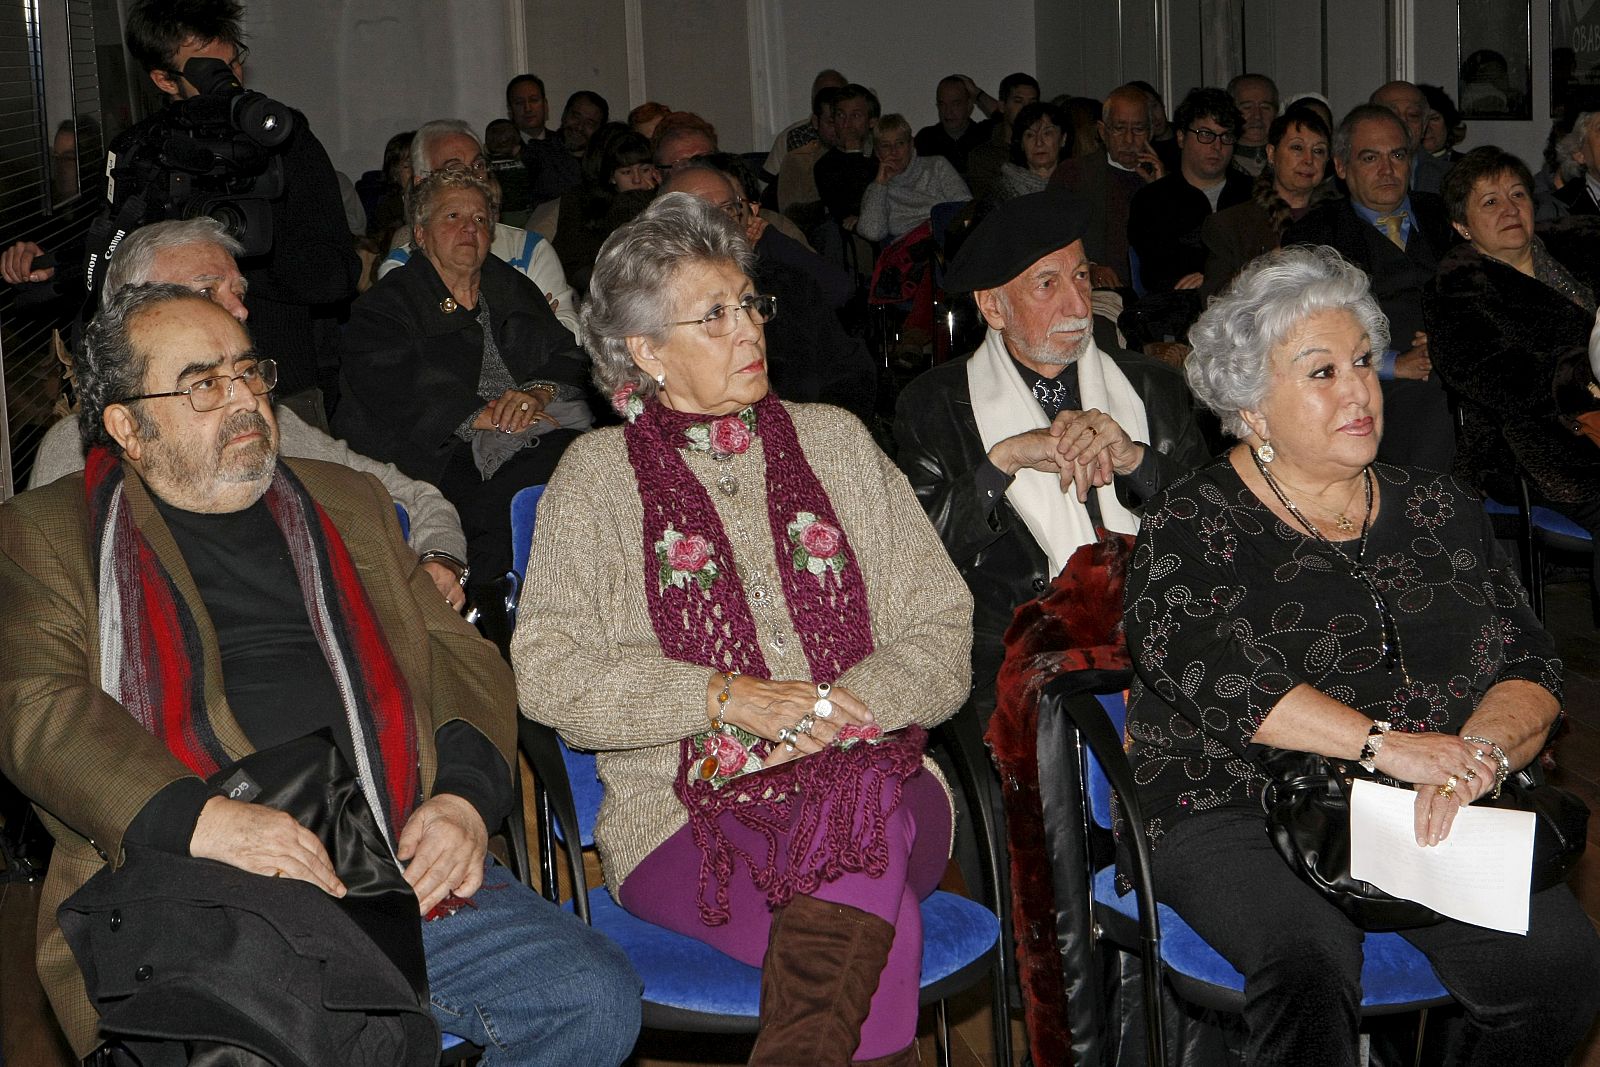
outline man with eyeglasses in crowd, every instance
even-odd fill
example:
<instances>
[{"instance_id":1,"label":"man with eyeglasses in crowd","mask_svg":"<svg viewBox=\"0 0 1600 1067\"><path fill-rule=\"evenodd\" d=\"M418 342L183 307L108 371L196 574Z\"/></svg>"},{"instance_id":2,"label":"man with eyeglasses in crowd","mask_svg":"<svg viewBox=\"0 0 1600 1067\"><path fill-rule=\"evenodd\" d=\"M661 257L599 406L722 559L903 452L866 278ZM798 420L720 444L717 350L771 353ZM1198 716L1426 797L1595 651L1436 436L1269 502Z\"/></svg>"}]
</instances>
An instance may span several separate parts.
<instances>
[{"instance_id":1,"label":"man with eyeglasses in crowd","mask_svg":"<svg viewBox=\"0 0 1600 1067\"><path fill-rule=\"evenodd\" d=\"M279 394L309 423L326 429L331 398L324 398L323 387L331 391L336 384L336 356L322 339L332 335L339 307L354 297L361 266L345 224L341 193L332 163L301 112L294 112L294 131L281 150L286 193L272 202L273 247L264 255L248 261L243 272L252 290L252 331L264 349L272 352L279 365ZM212 58L228 63L235 77L243 80L247 53L242 26L243 6L236 0L141 0L128 10L126 36L128 51L143 66L155 87L172 103L196 97L198 91L181 73L192 58ZM81 289L81 271L65 269L81 255L77 250L57 249L61 269L37 266L34 261L46 251L32 241L19 241L0 257L0 277L12 284L52 282ZM112 147L134 143L144 124L126 130Z\"/></svg>"},{"instance_id":2,"label":"man with eyeglasses in crowd","mask_svg":"<svg viewBox=\"0 0 1600 1067\"><path fill-rule=\"evenodd\" d=\"M206 1042L195 1058L222 1062L265 1030L317 1063L342 1044L340 1062L434 1062L438 1046L432 1022L487 1048L501 1064L619 1063L630 1051L638 1023L639 982L618 949L486 858L487 835L514 803L516 695L506 661L443 601L402 541L391 500L375 479L337 464L283 459L269 392L277 371L228 311L184 286L155 284L119 289L89 327L77 364L87 468L0 506L0 771L35 803L57 843L40 907L38 972L64 1032L81 1058L112 1034ZM385 842L416 898L418 927L393 927L396 943L416 929L432 1005L331 900L349 892L320 838L288 813L257 802L230 771L243 756L324 732L342 754ZM74 942L98 964L79 969L57 922L57 906L107 867L88 900L112 905L109 937ZM358 1001L318 995L330 973L362 986ZM113 1009L126 1025L106 1031Z\"/></svg>"},{"instance_id":3,"label":"man with eyeglasses in crowd","mask_svg":"<svg viewBox=\"0 0 1600 1067\"><path fill-rule=\"evenodd\" d=\"M1138 270L1144 291L1154 294L1198 288L1204 280L1205 250L1200 234L1205 219L1214 212L1249 200L1254 179L1229 165L1244 122L1241 113L1227 92L1212 87L1191 90L1179 106L1174 117L1180 156L1179 171L1154 181L1135 195L1130 206L1128 242L1138 259Z\"/></svg>"},{"instance_id":4,"label":"man with eyeglasses in crowd","mask_svg":"<svg viewBox=\"0 0 1600 1067\"><path fill-rule=\"evenodd\" d=\"M219 222L205 216L187 220L167 220L142 227L124 239L116 259L109 265L101 297L101 307L123 286L155 282L180 284L212 300L240 322L248 322L248 285L235 263L242 249ZM281 454L339 463L377 476L396 503L405 509L410 527L407 539L447 603L459 610L465 605L466 541L456 510L433 485L405 477L393 464L381 463L354 452L343 442L306 423L288 407L276 411ZM31 490L83 469L85 458L79 421L74 413L58 421L41 439L27 483Z\"/></svg>"},{"instance_id":5,"label":"man with eyeglasses in crowd","mask_svg":"<svg viewBox=\"0 0 1600 1067\"><path fill-rule=\"evenodd\" d=\"M579 333L576 300L559 258L550 242L539 231L496 223L490 252L529 278L550 303L558 321L576 337ZM436 170L461 169L492 181L485 149L474 129L463 120L441 119L424 123L417 131L410 146L414 185ZM409 226L397 230L390 250L376 272L379 278L409 261L411 235Z\"/></svg>"},{"instance_id":6,"label":"man with eyeglasses in crowd","mask_svg":"<svg viewBox=\"0 0 1600 1067\"><path fill-rule=\"evenodd\" d=\"M1102 117L1095 126L1105 150L1063 161L1053 175L1050 183L1086 207L1085 249L1092 263L1116 273L1113 288L1131 284L1132 278L1128 256L1128 221L1132 201L1137 191L1165 176L1166 168L1151 144L1151 102L1146 92L1129 83L1113 90L1103 101Z\"/></svg>"}]
</instances>

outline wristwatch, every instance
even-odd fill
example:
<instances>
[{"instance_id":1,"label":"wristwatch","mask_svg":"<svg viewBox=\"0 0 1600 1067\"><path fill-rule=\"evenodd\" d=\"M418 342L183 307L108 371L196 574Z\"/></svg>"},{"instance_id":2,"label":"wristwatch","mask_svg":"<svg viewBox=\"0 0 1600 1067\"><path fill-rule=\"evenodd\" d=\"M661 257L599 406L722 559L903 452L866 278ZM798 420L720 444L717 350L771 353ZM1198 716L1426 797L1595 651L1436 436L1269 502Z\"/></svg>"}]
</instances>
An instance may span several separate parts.
<instances>
[{"instance_id":1,"label":"wristwatch","mask_svg":"<svg viewBox=\"0 0 1600 1067\"><path fill-rule=\"evenodd\" d=\"M440 550L429 550L419 556L419 563L424 564L432 562L442 563L456 572L458 582L463 589L467 587L470 571L466 562L450 553Z\"/></svg>"}]
</instances>

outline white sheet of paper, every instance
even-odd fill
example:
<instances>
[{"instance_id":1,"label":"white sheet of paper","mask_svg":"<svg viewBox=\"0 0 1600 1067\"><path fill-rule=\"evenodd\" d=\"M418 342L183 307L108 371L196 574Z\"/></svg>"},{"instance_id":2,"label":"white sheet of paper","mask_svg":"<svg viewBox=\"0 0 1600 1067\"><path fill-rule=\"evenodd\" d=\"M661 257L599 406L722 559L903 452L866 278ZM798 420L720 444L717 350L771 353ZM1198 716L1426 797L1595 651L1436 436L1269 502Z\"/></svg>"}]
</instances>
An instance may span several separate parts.
<instances>
[{"instance_id":1,"label":"white sheet of paper","mask_svg":"<svg viewBox=\"0 0 1600 1067\"><path fill-rule=\"evenodd\" d=\"M1446 916L1487 928L1523 935L1527 933L1535 816L1530 812L1466 806L1457 813L1448 837L1437 846L1418 846L1415 836L1415 792L1358 779L1351 795L1351 874L1394 895L1419 902Z\"/></svg>"}]
</instances>

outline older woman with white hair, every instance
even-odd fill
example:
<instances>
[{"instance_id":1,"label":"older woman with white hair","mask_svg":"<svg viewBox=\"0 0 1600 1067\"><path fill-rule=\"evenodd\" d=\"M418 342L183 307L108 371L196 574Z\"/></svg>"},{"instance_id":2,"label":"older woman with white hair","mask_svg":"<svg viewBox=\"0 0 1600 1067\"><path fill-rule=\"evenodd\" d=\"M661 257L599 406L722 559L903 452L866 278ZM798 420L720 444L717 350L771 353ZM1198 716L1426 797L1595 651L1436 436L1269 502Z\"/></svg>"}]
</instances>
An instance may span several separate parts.
<instances>
[{"instance_id":1,"label":"older woman with white hair","mask_svg":"<svg viewBox=\"0 0 1600 1067\"><path fill-rule=\"evenodd\" d=\"M595 832L608 887L625 909L763 968L760 1034L751 1063L913 1065L922 934L918 902L934 889L946 865L951 829L949 796L923 756L925 730L956 711L970 684L971 599L902 475L856 419L837 407L785 403L769 392L763 326L780 308L753 288L751 250L739 229L715 205L671 192L609 237L596 263L582 319L597 378L628 421L573 442L543 496L525 587L538 603L525 609L511 648L523 710L581 748L596 750L605 794Z\"/></svg>"},{"instance_id":2,"label":"older woman with white hair","mask_svg":"<svg viewBox=\"0 0 1600 1067\"><path fill-rule=\"evenodd\" d=\"M1559 717L1562 669L1549 636L1531 612L1471 488L1446 475L1377 463L1384 414L1373 361L1389 334L1365 275L1324 246L1284 248L1257 259L1207 309L1190 333L1189 384L1239 444L1148 504L1126 587L1125 618L1137 678L1129 698L1128 747L1146 817L1154 828L1155 892L1245 976L1247 1062L1356 1064L1363 931L1286 864L1263 829L1263 795L1284 755L1314 754L1362 768L1381 782L1415 789L1413 833L1422 847L1445 841L1460 808L1496 793L1505 776L1535 760ZM1600 1002L1596 933L1564 885L1532 893L1526 937L1448 920L1403 931L1467 1010L1443 1063L1558 1065L1585 1034Z\"/></svg>"},{"instance_id":3,"label":"older woman with white hair","mask_svg":"<svg viewBox=\"0 0 1600 1067\"><path fill-rule=\"evenodd\" d=\"M518 489L546 482L566 444L592 423L585 392L588 361L529 279L489 252L499 206L498 189L468 169L436 169L413 189L408 205L415 254L356 300L343 335L340 402L334 426L360 452L394 464L409 476L435 484L458 510L466 535L470 570L491 581L511 568L509 504Z\"/></svg>"}]
</instances>

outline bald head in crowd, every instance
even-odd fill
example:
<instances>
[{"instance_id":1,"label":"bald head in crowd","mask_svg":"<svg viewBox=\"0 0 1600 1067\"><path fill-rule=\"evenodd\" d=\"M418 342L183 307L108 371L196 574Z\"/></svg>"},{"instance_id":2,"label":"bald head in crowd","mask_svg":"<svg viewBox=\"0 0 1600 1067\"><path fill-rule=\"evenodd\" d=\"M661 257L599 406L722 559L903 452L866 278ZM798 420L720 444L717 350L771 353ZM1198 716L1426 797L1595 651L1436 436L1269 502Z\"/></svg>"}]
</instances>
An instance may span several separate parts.
<instances>
[{"instance_id":1,"label":"bald head in crowd","mask_svg":"<svg viewBox=\"0 0 1600 1067\"><path fill-rule=\"evenodd\" d=\"M1135 170L1142 158L1155 158L1149 147L1151 134L1150 99L1141 89L1132 85L1123 85L1113 90L1104 100L1101 119L1097 123L1097 131L1110 159L1124 169Z\"/></svg>"},{"instance_id":2,"label":"bald head in crowd","mask_svg":"<svg viewBox=\"0 0 1600 1067\"><path fill-rule=\"evenodd\" d=\"M1407 128L1413 153L1420 147L1429 109L1426 97L1415 84L1403 80L1398 80L1387 83L1372 93L1369 103L1386 107L1396 114Z\"/></svg>"}]
</instances>

